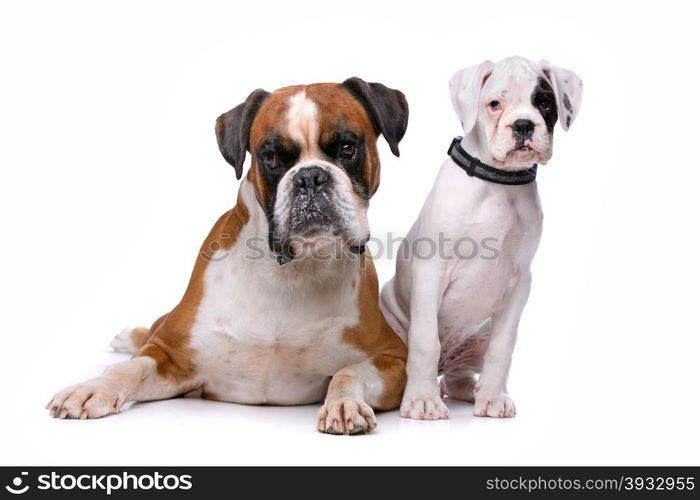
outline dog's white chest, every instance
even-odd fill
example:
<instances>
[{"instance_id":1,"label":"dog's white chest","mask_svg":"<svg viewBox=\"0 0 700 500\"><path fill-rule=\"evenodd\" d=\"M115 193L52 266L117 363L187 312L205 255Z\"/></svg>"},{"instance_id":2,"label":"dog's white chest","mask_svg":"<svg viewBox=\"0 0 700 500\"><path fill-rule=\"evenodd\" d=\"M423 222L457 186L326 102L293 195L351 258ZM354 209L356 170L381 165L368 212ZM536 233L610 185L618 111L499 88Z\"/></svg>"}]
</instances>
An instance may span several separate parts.
<instances>
[{"instance_id":1,"label":"dog's white chest","mask_svg":"<svg viewBox=\"0 0 700 500\"><path fill-rule=\"evenodd\" d=\"M204 290L192 334L192 344L196 352L197 366L205 392L221 400L252 404L306 404L320 401L324 396L330 377L343 367L362 358L362 353L343 342L342 337L344 329L357 323L357 287L352 285L353 276L341 271L334 281L320 279L316 286L309 286L309 280L303 280L304 286L296 286L295 279L280 277L278 264L245 263L242 259L228 258L221 262L212 262L205 273ZM299 265L295 261L285 266Z\"/></svg>"},{"instance_id":2,"label":"dog's white chest","mask_svg":"<svg viewBox=\"0 0 700 500\"><path fill-rule=\"evenodd\" d=\"M467 237L478 243L480 250L477 256L453 256L446 270L445 281L447 285L440 312L440 318L444 326L443 331L449 331L466 326L477 327L499 310L504 298L522 274L528 272L541 235L541 212L535 189L521 198L499 192L477 203L463 207L464 223L455 228L454 239Z\"/></svg>"},{"instance_id":3,"label":"dog's white chest","mask_svg":"<svg viewBox=\"0 0 700 500\"><path fill-rule=\"evenodd\" d=\"M464 251L457 255L452 255L444 268L445 275L443 279L446 287L438 314L439 333L443 347L443 362L445 356L474 359L478 364L488 343L490 318L501 309L510 291L524 273L528 273L541 236L542 224L542 213L535 185L515 186L486 185L481 181L474 182L470 179L458 187L460 196L457 200L452 197L447 205L451 213L444 215L452 221L445 226L446 237L453 241L465 239L479 248L477 255ZM457 179L444 179L442 185L454 185L461 180ZM441 190L436 192L443 197L452 195Z\"/></svg>"}]
</instances>

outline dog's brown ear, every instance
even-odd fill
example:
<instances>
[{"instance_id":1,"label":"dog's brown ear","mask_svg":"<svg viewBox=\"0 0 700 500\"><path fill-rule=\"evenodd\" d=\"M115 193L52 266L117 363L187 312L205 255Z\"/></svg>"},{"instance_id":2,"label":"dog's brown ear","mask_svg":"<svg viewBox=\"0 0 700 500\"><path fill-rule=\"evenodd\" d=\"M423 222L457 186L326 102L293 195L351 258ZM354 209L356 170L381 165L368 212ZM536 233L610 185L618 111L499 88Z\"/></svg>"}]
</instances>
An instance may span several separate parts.
<instances>
[{"instance_id":1,"label":"dog's brown ear","mask_svg":"<svg viewBox=\"0 0 700 500\"><path fill-rule=\"evenodd\" d=\"M357 77L346 79L342 84L363 106L371 118L377 134L382 134L388 143L393 154L398 157L400 155L398 144L405 134L408 122L408 104L403 93L398 90L391 89L380 83L369 83Z\"/></svg>"},{"instance_id":2,"label":"dog's brown ear","mask_svg":"<svg viewBox=\"0 0 700 500\"><path fill-rule=\"evenodd\" d=\"M253 120L269 93L262 89L257 89L251 93L245 101L217 118L215 128L219 149L226 161L234 167L237 179L241 179L246 150L250 151L250 132Z\"/></svg>"}]
</instances>

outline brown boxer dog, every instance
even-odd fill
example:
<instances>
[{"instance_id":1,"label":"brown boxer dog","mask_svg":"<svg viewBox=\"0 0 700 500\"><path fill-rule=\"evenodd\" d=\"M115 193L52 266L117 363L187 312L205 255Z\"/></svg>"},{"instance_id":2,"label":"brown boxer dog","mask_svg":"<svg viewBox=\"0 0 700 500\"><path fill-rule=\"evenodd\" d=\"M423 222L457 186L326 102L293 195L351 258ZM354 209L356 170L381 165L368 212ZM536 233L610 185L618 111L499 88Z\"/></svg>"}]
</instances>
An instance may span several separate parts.
<instances>
[{"instance_id":1,"label":"brown boxer dog","mask_svg":"<svg viewBox=\"0 0 700 500\"><path fill-rule=\"evenodd\" d=\"M379 184L380 168L376 139L382 133L395 156L407 126L408 108L404 95L381 84L350 78L341 84L327 83L288 87L269 93L260 89L251 93L245 102L220 116L215 124L219 148L240 179L247 149L252 164L240 187L236 206L218 220L203 244L182 302L148 328L124 329L111 344L117 351L134 353L132 359L110 366L101 376L58 392L47 406L53 416L63 418L98 418L119 411L126 402L171 398L200 388L204 398L247 404L297 405L324 402L318 413L318 430L336 435L370 432L376 425L373 409L388 410L398 407L405 384L406 346L384 320L378 305L378 280L365 244L369 237L367 207Z\"/></svg>"}]
</instances>

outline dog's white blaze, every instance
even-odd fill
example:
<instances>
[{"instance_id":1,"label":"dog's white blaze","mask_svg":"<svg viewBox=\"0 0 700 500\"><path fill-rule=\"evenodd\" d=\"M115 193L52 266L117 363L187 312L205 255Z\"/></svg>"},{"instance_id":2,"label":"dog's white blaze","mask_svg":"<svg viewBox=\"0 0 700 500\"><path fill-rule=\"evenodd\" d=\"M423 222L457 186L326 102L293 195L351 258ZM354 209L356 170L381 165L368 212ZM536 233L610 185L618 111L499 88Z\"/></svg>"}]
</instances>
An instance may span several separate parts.
<instances>
[{"instance_id":1,"label":"dog's white blaze","mask_svg":"<svg viewBox=\"0 0 700 500\"><path fill-rule=\"evenodd\" d=\"M305 91L301 91L289 98L289 106L286 114L287 122L287 127L290 137L302 146L302 151L307 155L311 155L317 151L317 146L319 134L318 108L316 104L313 100L307 98Z\"/></svg>"},{"instance_id":2,"label":"dog's white blaze","mask_svg":"<svg viewBox=\"0 0 700 500\"><path fill-rule=\"evenodd\" d=\"M246 242L264 232L265 215L255 199L252 186L246 179L241 187L244 202L250 212L250 221L242 230L232 248L215 254L204 275L204 291L192 330L192 343L204 390L223 400L251 404L306 404L322 400L331 376L344 367L366 358L365 354L342 342L343 329L358 323L357 287L352 284L359 282L359 270L351 268L358 264L349 260L320 262L290 262L282 268L268 255L256 260L245 257L253 254Z\"/></svg>"},{"instance_id":3,"label":"dog's white blaze","mask_svg":"<svg viewBox=\"0 0 700 500\"><path fill-rule=\"evenodd\" d=\"M367 218L366 207L361 206L357 197L354 193L352 184L346 172L338 166L323 159L318 145L320 134L320 127L318 115L318 108L315 102L307 97L305 91L300 91L289 98L289 105L286 115L288 135L301 147L302 153L297 164L286 172L278 184L274 210L275 219L278 228L286 228L289 222L291 205L292 181L294 176L300 169L311 166L318 166L324 169L332 178L335 188L331 195L338 214L343 221L349 236L358 241L366 238L369 233L369 227Z\"/></svg>"}]
</instances>

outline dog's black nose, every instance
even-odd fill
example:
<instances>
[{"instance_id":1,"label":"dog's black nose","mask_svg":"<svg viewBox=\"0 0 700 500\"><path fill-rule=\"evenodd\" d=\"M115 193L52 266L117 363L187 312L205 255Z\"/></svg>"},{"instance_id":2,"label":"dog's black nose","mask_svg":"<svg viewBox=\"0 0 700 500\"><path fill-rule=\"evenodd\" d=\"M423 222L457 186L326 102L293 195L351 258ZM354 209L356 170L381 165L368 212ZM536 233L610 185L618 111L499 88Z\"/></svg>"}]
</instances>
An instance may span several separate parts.
<instances>
[{"instance_id":1,"label":"dog's black nose","mask_svg":"<svg viewBox=\"0 0 700 500\"><path fill-rule=\"evenodd\" d=\"M329 178L328 174L320 167L316 166L306 167L299 170L294 176L293 181L295 185L303 191L311 192L316 190L327 182Z\"/></svg>"},{"instance_id":2,"label":"dog's black nose","mask_svg":"<svg viewBox=\"0 0 700 500\"><path fill-rule=\"evenodd\" d=\"M529 138L532 136L534 129L534 124L531 120L523 119L519 119L514 121L512 127L513 133L516 138L525 139Z\"/></svg>"}]
</instances>

